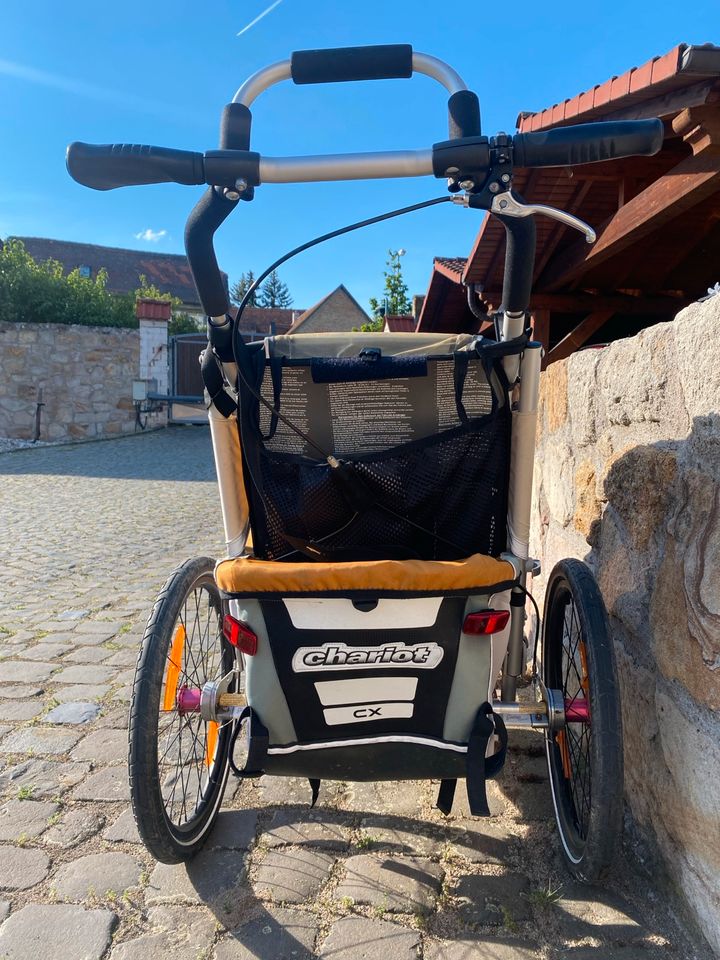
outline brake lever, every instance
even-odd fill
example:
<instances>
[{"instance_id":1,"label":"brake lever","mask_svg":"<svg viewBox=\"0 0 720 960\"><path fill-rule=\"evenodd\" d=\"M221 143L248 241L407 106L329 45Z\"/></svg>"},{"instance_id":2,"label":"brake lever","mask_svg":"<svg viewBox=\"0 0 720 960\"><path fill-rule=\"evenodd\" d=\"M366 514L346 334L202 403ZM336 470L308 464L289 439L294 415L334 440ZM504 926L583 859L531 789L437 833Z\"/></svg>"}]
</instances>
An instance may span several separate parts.
<instances>
[{"instance_id":1,"label":"brake lever","mask_svg":"<svg viewBox=\"0 0 720 960\"><path fill-rule=\"evenodd\" d=\"M577 217L559 209L543 204L521 203L513 194L510 189L494 196L489 210L497 215L521 218L534 215L542 215L556 220L584 234L587 244L593 244L596 239L596 234L591 226Z\"/></svg>"}]
</instances>

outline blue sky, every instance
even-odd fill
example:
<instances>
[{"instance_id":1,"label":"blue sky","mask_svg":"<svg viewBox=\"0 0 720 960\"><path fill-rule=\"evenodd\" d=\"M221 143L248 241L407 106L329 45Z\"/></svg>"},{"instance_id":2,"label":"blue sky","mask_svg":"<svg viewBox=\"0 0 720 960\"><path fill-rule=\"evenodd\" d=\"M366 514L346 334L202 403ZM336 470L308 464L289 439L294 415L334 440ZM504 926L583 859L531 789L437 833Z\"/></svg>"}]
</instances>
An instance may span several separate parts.
<instances>
[{"instance_id":1,"label":"blue sky","mask_svg":"<svg viewBox=\"0 0 720 960\"><path fill-rule=\"evenodd\" d=\"M94 0L4 0L0 41L0 235L30 235L181 253L184 222L201 188L161 185L97 193L74 184L64 169L64 148L69 141L146 143L198 150L216 147L220 110L248 74L301 48L401 42L449 61L480 96L484 132L512 131L518 111L542 109L668 50L679 42L720 42L719 0L696 0L691 4L654 0L538 3L515 0L503 24L498 6L458 4L455 17L450 6L401 0L354 3L325 0L283 0L241 35L236 35L268 8L273 0L205 0L203 4L164 0L127 0L117 4ZM273 156L380 149L422 148L446 137L445 92L424 76L410 80L300 87L285 82L262 95L254 106L253 149ZM388 182L262 186L252 204L242 204L217 235L218 261L234 281L247 268L257 272L290 247L346 223L443 193L444 183L428 178ZM297 258L281 270L298 307L309 306L342 281L366 308L368 297L380 293L387 248L405 248L404 273L412 294L426 290L433 256L466 256L479 226L479 215L448 204L336 239Z\"/></svg>"}]
</instances>

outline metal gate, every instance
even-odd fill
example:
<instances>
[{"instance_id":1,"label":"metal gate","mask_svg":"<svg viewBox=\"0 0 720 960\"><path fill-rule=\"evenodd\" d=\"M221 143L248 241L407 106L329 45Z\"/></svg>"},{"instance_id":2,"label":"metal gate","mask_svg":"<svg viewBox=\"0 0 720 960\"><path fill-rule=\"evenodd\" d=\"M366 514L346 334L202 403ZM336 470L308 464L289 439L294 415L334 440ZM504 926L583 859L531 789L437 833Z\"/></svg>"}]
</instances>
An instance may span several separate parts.
<instances>
[{"instance_id":1,"label":"metal gate","mask_svg":"<svg viewBox=\"0 0 720 960\"><path fill-rule=\"evenodd\" d=\"M207 336L202 333L179 334L171 339L171 400L169 404L168 416L169 422L203 423L207 421L203 392L203 383L201 375L199 357L207 343Z\"/></svg>"}]
</instances>

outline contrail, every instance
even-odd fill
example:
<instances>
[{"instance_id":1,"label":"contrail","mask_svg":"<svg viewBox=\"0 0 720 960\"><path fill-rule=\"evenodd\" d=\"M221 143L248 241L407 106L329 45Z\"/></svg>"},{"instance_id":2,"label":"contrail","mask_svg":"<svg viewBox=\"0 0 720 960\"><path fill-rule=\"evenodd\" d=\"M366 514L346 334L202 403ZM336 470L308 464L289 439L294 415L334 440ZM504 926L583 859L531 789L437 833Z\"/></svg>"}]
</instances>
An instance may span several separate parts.
<instances>
[{"instance_id":1,"label":"contrail","mask_svg":"<svg viewBox=\"0 0 720 960\"><path fill-rule=\"evenodd\" d=\"M249 30L280 4L284 0L276 0L269 6L263 12L244 27L236 35L240 36Z\"/></svg>"},{"instance_id":2,"label":"contrail","mask_svg":"<svg viewBox=\"0 0 720 960\"><path fill-rule=\"evenodd\" d=\"M177 105L170 105L77 80L60 75L40 70L33 67L0 58L0 74L31 83L102 102L111 103L137 111L167 116L180 114ZM187 112L183 111L184 119L188 118Z\"/></svg>"}]
</instances>

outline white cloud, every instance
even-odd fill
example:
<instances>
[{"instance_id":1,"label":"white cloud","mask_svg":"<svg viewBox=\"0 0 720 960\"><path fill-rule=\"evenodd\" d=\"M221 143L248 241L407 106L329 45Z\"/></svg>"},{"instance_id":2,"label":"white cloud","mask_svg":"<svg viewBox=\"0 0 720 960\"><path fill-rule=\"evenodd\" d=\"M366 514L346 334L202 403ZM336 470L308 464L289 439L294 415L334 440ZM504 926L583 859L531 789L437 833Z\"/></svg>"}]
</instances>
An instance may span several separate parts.
<instances>
[{"instance_id":1,"label":"white cloud","mask_svg":"<svg viewBox=\"0 0 720 960\"><path fill-rule=\"evenodd\" d=\"M265 9L262 13L250 22L237 33L239 37L249 30L280 4L283 0L276 0Z\"/></svg>"},{"instance_id":2,"label":"white cloud","mask_svg":"<svg viewBox=\"0 0 720 960\"><path fill-rule=\"evenodd\" d=\"M147 242L157 243L164 237L167 235L167 230L163 229L156 232L150 228L148 228L135 234L135 239Z\"/></svg>"}]
</instances>

